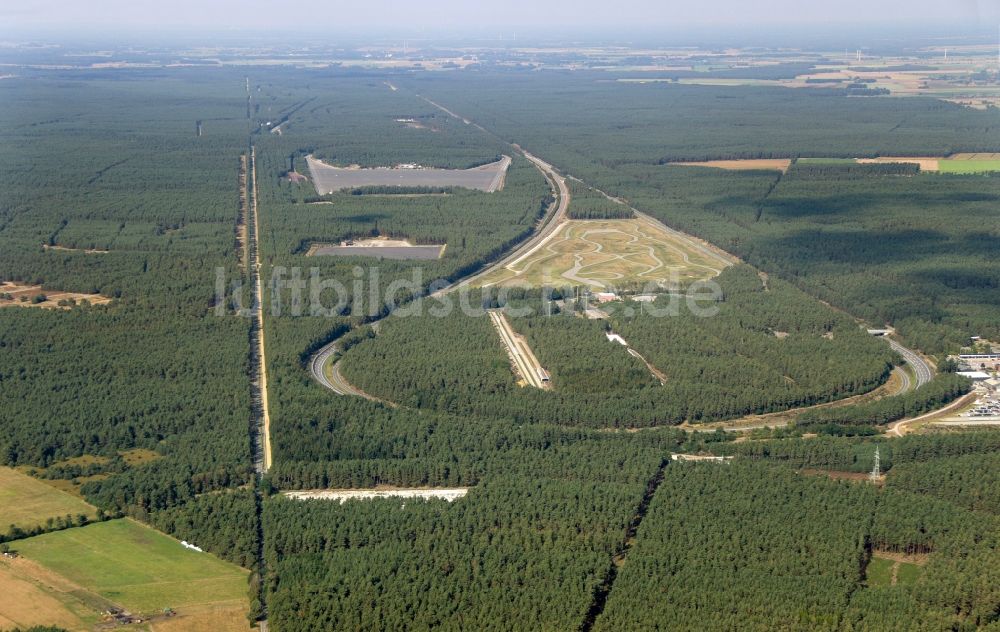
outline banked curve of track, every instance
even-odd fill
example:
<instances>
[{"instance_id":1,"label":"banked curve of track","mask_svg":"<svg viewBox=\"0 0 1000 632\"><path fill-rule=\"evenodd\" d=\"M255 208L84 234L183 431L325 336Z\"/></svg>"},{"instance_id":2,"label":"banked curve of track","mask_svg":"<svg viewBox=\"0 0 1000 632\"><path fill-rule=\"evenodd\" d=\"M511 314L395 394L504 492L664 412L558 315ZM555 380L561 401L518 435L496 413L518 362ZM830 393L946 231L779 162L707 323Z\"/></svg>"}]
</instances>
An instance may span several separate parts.
<instances>
[{"instance_id":1,"label":"banked curve of track","mask_svg":"<svg viewBox=\"0 0 1000 632\"><path fill-rule=\"evenodd\" d=\"M513 147L539 169L545 177L555 197L555 203L551 205L534 234L496 261L464 278L455 281L431 294L432 297L439 297L461 287L467 287L477 279L493 273L535 250L548 239L566 218L571 196L564 177L557 172L553 166L515 145ZM337 370L328 373L326 369L332 358L340 352L339 344L343 335L319 348L309 359L308 366L311 375L319 384L339 395L369 397L342 379ZM383 319L379 319L365 324L372 325Z\"/></svg>"}]
</instances>

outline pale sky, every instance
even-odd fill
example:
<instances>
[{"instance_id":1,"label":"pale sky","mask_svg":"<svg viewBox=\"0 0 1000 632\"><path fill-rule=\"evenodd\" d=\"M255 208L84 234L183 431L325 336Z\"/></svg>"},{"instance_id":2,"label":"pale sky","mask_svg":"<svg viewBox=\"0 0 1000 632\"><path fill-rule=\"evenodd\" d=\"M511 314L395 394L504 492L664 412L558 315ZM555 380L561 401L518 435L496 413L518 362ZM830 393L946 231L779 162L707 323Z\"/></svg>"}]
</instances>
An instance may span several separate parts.
<instances>
[{"instance_id":1,"label":"pale sky","mask_svg":"<svg viewBox=\"0 0 1000 632\"><path fill-rule=\"evenodd\" d=\"M246 29L314 32L328 28L332 33L361 28L366 31L411 29L478 30L510 26L544 30L550 23L555 30L609 28L677 29L687 26L752 27L762 25L797 25L820 26L835 24L964 25L995 28L1000 19L1000 0L539 0L71 0L0 0L0 29L8 33L19 29L142 30L189 28L196 30Z\"/></svg>"}]
</instances>

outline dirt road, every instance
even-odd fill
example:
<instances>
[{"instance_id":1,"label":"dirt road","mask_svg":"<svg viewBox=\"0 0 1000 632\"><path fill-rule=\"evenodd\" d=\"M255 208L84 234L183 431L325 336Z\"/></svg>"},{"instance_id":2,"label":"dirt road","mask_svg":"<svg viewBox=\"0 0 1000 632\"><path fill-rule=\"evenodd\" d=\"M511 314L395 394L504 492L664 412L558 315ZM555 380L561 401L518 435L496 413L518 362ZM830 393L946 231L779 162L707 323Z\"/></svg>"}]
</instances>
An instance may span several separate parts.
<instances>
[{"instance_id":1,"label":"dirt road","mask_svg":"<svg viewBox=\"0 0 1000 632\"><path fill-rule=\"evenodd\" d=\"M255 155L255 149L251 147L249 166L248 196L250 201L248 208L251 216L248 223L247 253L253 293L253 307L251 319L251 364L253 373L251 381L252 404L255 424L254 435L255 468L259 474L267 473L271 465L270 419L269 418L265 340L263 317L262 285L260 276L261 264L259 259L258 242L259 229L257 199L257 185Z\"/></svg>"},{"instance_id":2,"label":"dirt road","mask_svg":"<svg viewBox=\"0 0 1000 632\"><path fill-rule=\"evenodd\" d=\"M917 417L901 420L890 424L885 434L889 436L901 437L909 431L909 426L914 423L928 420L935 417L941 416L959 409L974 402L978 395L977 393L970 393L937 410L926 413Z\"/></svg>"}]
</instances>

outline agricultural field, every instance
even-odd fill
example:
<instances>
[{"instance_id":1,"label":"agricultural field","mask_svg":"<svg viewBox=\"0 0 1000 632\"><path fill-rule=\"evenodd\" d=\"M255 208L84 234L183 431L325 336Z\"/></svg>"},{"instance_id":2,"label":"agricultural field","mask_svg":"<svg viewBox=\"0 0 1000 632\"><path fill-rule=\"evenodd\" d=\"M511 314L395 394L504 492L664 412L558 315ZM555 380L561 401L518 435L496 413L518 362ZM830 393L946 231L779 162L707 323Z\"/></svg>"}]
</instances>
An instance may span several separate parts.
<instances>
[{"instance_id":1,"label":"agricultural field","mask_svg":"<svg viewBox=\"0 0 1000 632\"><path fill-rule=\"evenodd\" d=\"M232 610L234 616L246 616L246 571L205 553L188 550L177 541L127 518L45 534L20 541L14 547L20 555L128 610L134 614L157 614L170 607L183 615L186 611L201 612L220 605Z\"/></svg>"},{"instance_id":2,"label":"agricultural field","mask_svg":"<svg viewBox=\"0 0 1000 632\"><path fill-rule=\"evenodd\" d=\"M4 529L11 525L23 528L43 526L48 519L63 518L68 515L75 517L83 514L92 519L95 514L95 508L77 497L63 491L58 490L46 483L7 467L0 467L0 515L2 519L0 527Z\"/></svg>"},{"instance_id":3,"label":"agricultural field","mask_svg":"<svg viewBox=\"0 0 1000 632\"><path fill-rule=\"evenodd\" d=\"M573 285L597 289L640 287L663 289L686 286L695 281L716 277L729 262L689 239L669 232L655 222L644 219L626 220L569 220L563 224L535 250L508 264L505 269L477 280L482 287L497 286L533 287Z\"/></svg>"},{"instance_id":4,"label":"agricultural field","mask_svg":"<svg viewBox=\"0 0 1000 632\"><path fill-rule=\"evenodd\" d=\"M26 559L0 557L0 594L4 595L0 602L0 629L25 628L36 625L55 625L73 632L91 630L101 619L101 607L105 602L95 595Z\"/></svg>"},{"instance_id":5,"label":"agricultural field","mask_svg":"<svg viewBox=\"0 0 1000 632\"><path fill-rule=\"evenodd\" d=\"M1000 172L1000 159L995 158L991 159L970 158L962 159L952 157L946 160L940 160L938 164L940 173L961 174L979 174L993 172Z\"/></svg>"},{"instance_id":6,"label":"agricultural field","mask_svg":"<svg viewBox=\"0 0 1000 632\"><path fill-rule=\"evenodd\" d=\"M699 166L738 171L771 170L786 172L791 164L791 159L749 159L745 160L720 160L693 162L683 162L671 163L680 166Z\"/></svg>"}]
</instances>

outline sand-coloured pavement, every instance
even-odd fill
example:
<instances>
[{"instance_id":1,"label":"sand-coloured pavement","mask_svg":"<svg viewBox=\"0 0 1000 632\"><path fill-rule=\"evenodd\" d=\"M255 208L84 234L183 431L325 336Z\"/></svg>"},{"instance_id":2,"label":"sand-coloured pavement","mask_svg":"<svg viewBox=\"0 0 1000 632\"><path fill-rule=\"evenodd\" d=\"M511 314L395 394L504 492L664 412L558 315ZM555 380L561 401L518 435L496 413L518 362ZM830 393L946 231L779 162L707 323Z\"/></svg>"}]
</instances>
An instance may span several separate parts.
<instances>
[{"instance_id":1,"label":"sand-coloured pavement","mask_svg":"<svg viewBox=\"0 0 1000 632\"><path fill-rule=\"evenodd\" d=\"M540 247L529 254L480 279L478 283L484 286L501 285L515 286L578 285L599 289L635 284L671 287L714 277L723 269L718 260L710 257L684 240L664 230L656 223L643 218L627 220L569 220L561 224Z\"/></svg>"}]
</instances>

